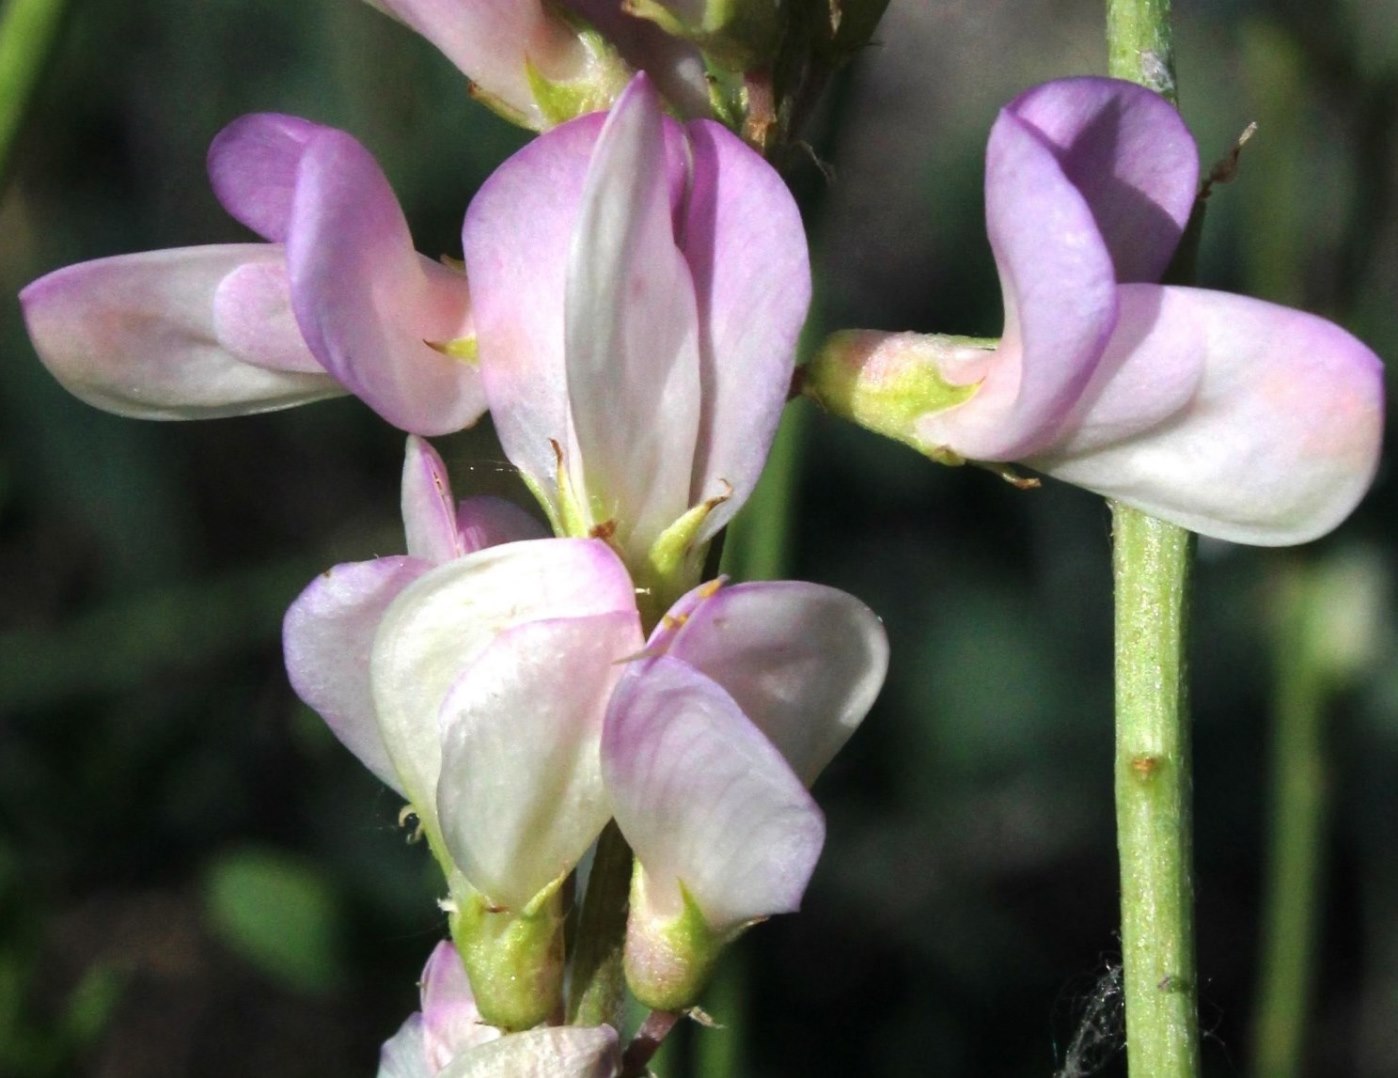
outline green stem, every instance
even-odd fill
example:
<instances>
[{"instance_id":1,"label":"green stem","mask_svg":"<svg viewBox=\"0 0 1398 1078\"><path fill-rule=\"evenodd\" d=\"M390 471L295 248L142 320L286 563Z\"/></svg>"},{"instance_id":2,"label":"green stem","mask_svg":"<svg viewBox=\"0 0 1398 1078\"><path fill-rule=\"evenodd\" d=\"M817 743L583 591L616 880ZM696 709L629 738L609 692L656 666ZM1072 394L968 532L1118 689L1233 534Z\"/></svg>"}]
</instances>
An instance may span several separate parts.
<instances>
[{"instance_id":1,"label":"green stem","mask_svg":"<svg viewBox=\"0 0 1398 1078\"><path fill-rule=\"evenodd\" d=\"M1325 704L1329 690L1326 666L1318 652L1330 642L1318 639L1318 593L1322 583L1298 566L1290 566L1283 576L1274 645L1275 696L1273 701L1275 726L1271 750L1272 806L1266 876L1258 1014L1254 1030L1254 1073L1272 1078L1289 1078L1301 1074L1310 982L1313 974L1326 806Z\"/></svg>"},{"instance_id":2,"label":"green stem","mask_svg":"<svg viewBox=\"0 0 1398 1078\"><path fill-rule=\"evenodd\" d=\"M749 502L730 525L725 537L721 570L737 580L771 580L789 574L794 531L797 474L809 405L794 403L786 408L765 468Z\"/></svg>"},{"instance_id":3,"label":"green stem","mask_svg":"<svg viewBox=\"0 0 1398 1078\"><path fill-rule=\"evenodd\" d=\"M32 93L58 35L58 30L66 5L64 0L8 0L0 17L0 184L6 179L14 141Z\"/></svg>"},{"instance_id":4,"label":"green stem","mask_svg":"<svg viewBox=\"0 0 1398 1078\"><path fill-rule=\"evenodd\" d=\"M1123 968L1129 1072L1142 1078L1192 1078L1200 1068L1193 921L1191 771L1185 654L1186 623L1193 538L1189 532L1117 503L1112 503L1116 616L1116 729L1115 788L1121 882ZM1152 88L1175 104L1176 98L1169 0L1106 0L1109 74Z\"/></svg>"},{"instance_id":5,"label":"green stem","mask_svg":"<svg viewBox=\"0 0 1398 1078\"><path fill-rule=\"evenodd\" d=\"M1112 507L1116 606L1116 709L1115 791L1121 878L1122 941L1129 1071L1144 1078L1187 1078L1198 1073L1199 1061L1194 944L1191 821L1191 773L1184 642L1193 536L1182 529L1115 502Z\"/></svg>"},{"instance_id":6,"label":"green stem","mask_svg":"<svg viewBox=\"0 0 1398 1078\"><path fill-rule=\"evenodd\" d=\"M570 1024L589 1025L609 1024L619 1029L625 994L623 954L633 853L613 820L599 838L577 927L576 950L574 954L568 1020Z\"/></svg>"},{"instance_id":7,"label":"green stem","mask_svg":"<svg viewBox=\"0 0 1398 1078\"><path fill-rule=\"evenodd\" d=\"M1175 83L1171 23L1171 0L1106 0L1108 71L1110 75L1149 87L1174 104L1178 103Z\"/></svg>"}]
</instances>

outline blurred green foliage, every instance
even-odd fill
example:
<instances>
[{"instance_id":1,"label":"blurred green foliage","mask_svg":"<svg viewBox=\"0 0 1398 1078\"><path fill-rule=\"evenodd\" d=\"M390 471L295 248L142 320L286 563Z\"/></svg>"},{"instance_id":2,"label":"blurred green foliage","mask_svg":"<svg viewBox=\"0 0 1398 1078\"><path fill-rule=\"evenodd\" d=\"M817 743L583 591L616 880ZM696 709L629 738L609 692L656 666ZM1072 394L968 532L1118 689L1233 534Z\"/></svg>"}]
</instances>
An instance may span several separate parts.
<instances>
[{"instance_id":1,"label":"blurred green foliage","mask_svg":"<svg viewBox=\"0 0 1398 1078\"><path fill-rule=\"evenodd\" d=\"M11 299L0 323L0 1074L362 1075L416 1001L414 978L444 926L428 859L396 829L397 804L292 696L280 666L278 619L300 587L326 565L401 550L396 494L403 440L350 399L274 416L187 425L140 424L96 413L63 394L34 359ZM881 704L816 789L829 820L829 844L801 915L767 923L745 939L744 1074L1043 1075L1058 1069L1113 960L1116 890L1111 798L1110 617L1106 510L1096 498L1052 484L1025 495L974 469L947 470L810 410L802 419L794 574L853 590L886 618L895 652ZM8 294L57 265L118 252L246 238L215 204L202 174L205 146L223 124L250 109L296 112L350 129L380 157L425 252L459 255L460 214L475 187L524 137L469 101L461 77L428 47L356 0L75 1L26 120L0 211L0 281ZM1030 82L1104 67L1097 0L895 0L883 33L835 90L809 137L834 179L804 161L790 172L810 225L824 325L995 333L999 294L980 216L980 156L996 107ZM1389 357L1397 355L1398 11L1389 0L1310 5L1294 0L1176 3L1182 107L1210 161L1257 118L1238 180L1213 196L1201 257L1200 283L1299 304L1339 319ZM1358 543L1377 552L1370 588L1385 596L1394 561L1395 492L1389 463L1371 499L1339 534L1305 551L1278 553L1202 544L1194 625L1200 954L1209 1073L1245 1071L1257 966L1270 698L1268 608L1283 566L1342 558ZM1330 805L1310 1073L1383 1076L1398 1053L1398 877L1390 822L1398 816L1398 673L1390 605L1383 604L1372 658L1327 716ZM525 495L486 428L442 442L460 491ZM1111 1032L1080 1064L1120 1073ZM679 1044L725 1035L694 1027ZM661 1065L684 1075L683 1050Z\"/></svg>"}]
</instances>

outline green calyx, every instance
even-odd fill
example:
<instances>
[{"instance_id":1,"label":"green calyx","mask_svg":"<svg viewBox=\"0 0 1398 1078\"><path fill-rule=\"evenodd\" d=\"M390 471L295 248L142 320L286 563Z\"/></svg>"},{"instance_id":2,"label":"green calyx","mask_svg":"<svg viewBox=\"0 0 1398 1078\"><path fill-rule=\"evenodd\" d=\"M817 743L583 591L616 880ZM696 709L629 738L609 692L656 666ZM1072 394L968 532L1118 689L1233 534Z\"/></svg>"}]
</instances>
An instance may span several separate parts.
<instances>
[{"instance_id":1,"label":"green calyx","mask_svg":"<svg viewBox=\"0 0 1398 1078\"><path fill-rule=\"evenodd\" d=\"M709 499L691 508L664 530L648 550L644 564L633 572L639 586L638 597L644 624L655 625L665 611L682 595L699 581L706 544L698 543L699 533L713 510L731 497L732 489L730 485L724 493Z\"/></svg>"},{"instance_id":2,"label":"green calyx","mask_svg":"<svg viewBox=\"0 0 1398 1078\"><path fill-rule=\"evenodd\" d=\"M526 75L532 95L543 116L545 128L552 127L587 113L606 110L626 85L631 72L612 46L597 31L579 28L577 36L589 55L585 76L564 81L552 81L530 62L526 61Z\"/></svg>"},{"instance_id":3,"label":"green calyx","mask_svg":"<svg viewBox=\"0 0 1398 1078\"><path fill-rule=\"evenodd\" d=\"M487 1023L512 1032L532 1028L561 1010L564 966L563 914L560 890L564 877L559 877L520 911L493 907L482 893L472 890L457 898L449 920L451 933L466 968L481 1015Z\"/></svg>"},{"instance_id":4,"label":"green calyx","mask_svg":"<svg viewBox=\"0 0 1398 1078\"><path fill-rule=\"evenodd\" d=\"M710 64L727 71L744 72L768 65L775 54L780 30L780 6L777 0L709 0L696 24L680 19L663 0L624 0L623 7L630 14L653 22L668 34L689 41L701 50Z\"/></svg>"},{"instance_id":5,"label":"green calyx","mask_svg":"<svg viewBox=\"0 0 1398 1078\"><path fill-rule=\"evenodd\" d=\"M856 330L833 333L801 372L801 392L828 411L909 446L941 464L960 465L965 459L945 446L930 444L918 435L918 422L924 417L962 405L977 393L980 381L957 385L942 376L943 364L975 362L998 345L996 340L938 335L892 334Z\"/></svg>"},{"instance_id":6,"label":"green calyx","mask_svg":"<svg viewBox=\"0 0 1398 1078\"><path fill-rule=\"evenodd\" d=\"M679 916L667 922L637 916L637 912L647 908L643 870L637 862L632 878L631 910L624 964L627 983L637 1000L653 1010L679 1012L694 1005L710 977L722 949L738 932L720 936L711 929L689 892L680 884L683 909Z\"/></svg>"}]
</instances>

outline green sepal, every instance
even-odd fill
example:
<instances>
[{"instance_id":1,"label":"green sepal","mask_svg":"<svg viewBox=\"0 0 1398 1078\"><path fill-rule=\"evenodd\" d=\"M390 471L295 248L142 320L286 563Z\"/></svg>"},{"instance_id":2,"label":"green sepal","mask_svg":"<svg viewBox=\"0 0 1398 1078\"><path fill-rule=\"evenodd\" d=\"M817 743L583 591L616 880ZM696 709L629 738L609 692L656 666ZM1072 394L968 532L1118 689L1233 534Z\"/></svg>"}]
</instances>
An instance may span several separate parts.
<instances>
[{"instance_id":1,"label":"green sepal","mask_svg":"<svg viewBox=\"0 0 1398 1078\"><path fill-rule=\"evenodd\" d=\"M645 625L655 625L663 613L682 595L698 582L702 567L704 548L696 545L699 534L711 511L730 498L732 487L722 495L710 498L688 510L661 533L647 552L645 564L634 573L638 586L638 601Z\"/></svg>"},{"instance_id":2,"label":"green sepal","mask_svg":"<svg viewBox=\"0 0 1398 1078\"><path fill-rule=\"evenodd\" d=\"M542 890L520 911L493 907L482 893L469 888L456 893L449 919L451 933L469 977L478 1008L487 1023L512 1032L532 1028L561 1010L564 966L564 922L560 890L566 873Z\"/></svg>"},{"instance_id":3,"label":"green sepal","mask_svg":"<svg viewBox=\"0 0 1398 1078\"><path fill-rule=\"evenodd\" d=\"M661 0L626 0L624 7L629 14L651 21L672 36L687 40L701 50L712 65L733 72L745 72L769 65L776 52L780 28L779 6L776 0L708 0L702 17L696 25L678 18Z\"/></svg>"},{"instance_id":4,"label":"green sepal","mask_svg":"<svg viewBox=\"0 0 1398 1078\"><path fill-rule=\"evenodd\" d=\"M555 126L584 114L608 109L625 86L630 74L629 69L609 42L593 29L579 29L578 38L590 55L586 78L556 82L547 78L532 62L526 60L526 76L532 95L544 118L546 127Z\"/></svg>"},{"instance_id":5,"label":"green sepal","mask_svg":"<svg viewBox=\"0 0 1398 1078\"><path fill-rule=\"evenodd\" d=\"M631 914L624 957L624 969L628 985L637 1000L653 1010L679 1012L694 1005L713 972L721 950L747 926L721 936L714 932L683 883L679 884L683 908L679 916L663 923L637 915L647 908L643 870L638 861L633 872L631 891Z\"/></svg>"},{"instance_id":6,"label":"green sepal","mask_svg":"<svg viewBox=\"0 0 1398 1078\"><path fill-rule=\"evenodd\" d=\"M940 464L961 465L965 459L945 446L926 443L916 432L919 419L963 404L977 393L980 383L956 385L941 376L940 360L967 350L992 351L999 342L980 338L911 334L885 334L866 331L843 331L832 334L801 372L801 392L832 413L912 447Z\"/></svg>"}]
</instances>

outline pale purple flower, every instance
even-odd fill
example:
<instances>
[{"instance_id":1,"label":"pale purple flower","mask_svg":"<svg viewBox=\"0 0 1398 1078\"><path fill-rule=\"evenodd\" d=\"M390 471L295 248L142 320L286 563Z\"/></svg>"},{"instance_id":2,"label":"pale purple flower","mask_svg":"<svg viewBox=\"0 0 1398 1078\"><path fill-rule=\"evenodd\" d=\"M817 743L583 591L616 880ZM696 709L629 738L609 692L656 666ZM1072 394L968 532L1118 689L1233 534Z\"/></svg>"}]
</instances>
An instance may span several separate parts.
<instances>
[{"instance_id":1,"label":"pale purple flower","mask_svg":"<svg viewBox=\"0 0 1398 1078\"><path fill-rule=\"evenodd\" d=\"M760 472L788 392L796 342L810 296L809 266L801 220L789 192L772 168L724 127L702 120L682 125L664 116L647 77L637 76L608 117L587 116L543 134L500 167L481 189L467 212L462 244L472 282L482 375L502 446L541 499L560 533L607 536L643 587L659 583L667 604L697 581L703 548L749 495Z\"/></svg>"},{"instance_id":2,"label":"pale purple flower","mask_svg":"<svg viewBox=\"0 0 1398 1078\"><path fill-rule=\"evenodd\" d=\"M617 1033L609 1027L547 1027L511 1035L485 1023L478 1009L460 957L451 942L442 942L432 951L420 980L421 1006L382 1047L378 1078L539 1078L610 1078L618 1072L620 1057Z\"/></svg>"},{"instance_id":3,"label":"pale purple flower","mask_svg":"<svg viewBox=\"0 0 1398 1078\"><path fill-rule=\"evenodd\" d=\"M402 509L408 553L335 566L316 578L288 609L284 624L285 659L291 684L300 697L322 717L341 740L379 778L402 794L405 790L379 729L370 686L369 657L377 627L390 603L412 582L434 567L501 543L543 537L543 527L513 504L494 497L475 497L455 504L442 460L427 442L414 436L408 437L402 483Z\"/></svg>"},{"instance_id":4,"label":"pale purple flower","mask_svg":"<svg viewBox=\"0 0 1398 1078\"><path fill-rule=\"evenodd\" d=\"M1018 462L1208 535L1240 542L1279 545L1305 541L1330 530L1351 511L1372 480L1378 458L1383 410L1382 365L1371 351L1339 327L1313 315L1237 295L1157 284L1178 243L1195 198L1198 152L1177 111L1157 95L1132 84L1100 77L1054 81L1026 92L1004 107L990 135L986 172L986 221L1004 292L1005 328L994 350L951 339L867 333L839 335L811 372L812 394L835 405L898 402L884 429L935 457L992 462Z\"/></svg>"},{"instance_id":5,"label":"pale purple flower","mask_svg":"<svg viewBox=\"0 0 1398 1078\"><path fill-rule=\"evenodd\" d=\"M476 95L503 115L524 126L541 131L586 112L605 111L621 91L634 70L645 70L654 78L670 105L686 116L708 115L710 104L703 57L695 47L665 33L648 21L632 16L620 0L371 0L371 4L428 38L472 82Z\"/></svg>"},{"instance_id":6,"label":"pale purple flower","mask_svg":"<svg viewBox=\"0 0 1398 1078\"><path fill-rule=\"evenodd\" d=\"M119 414L152 419L201 418L266 411L351 391L399 428L419 434L443 434L473 424L485 407L478 373L469 363L443 351L471 334L469 295L463 274L415 253L405 219L380 169L366 150L346 133L290 116L255 113L224 128L210 147L208 167L215 193L229 213L269 242L166 250L100 259L61 269L32 283L21 294L27 326L39 356L63 385L88 403Z\"/></svg>"},{"instance_id":7,"label":"pale purple flower","mask_svg":"<svg viewBox=\"0 0 1398 1078\"><path fill-rule=\"evenodd\" d=\"M824 817L806 790L863 720L882 686L888 659L887 639L879 619L863 604L836 589L795 581L720 586L709 583L681 598L652 635L643 657L629 665L609 704L602 741L602 772L617 822L636 854L626 955L628 979L642 1001L667 1010L690 1004L721 945L756 920L797 909L824 842Z\"/></svg>"}]
</instances>

